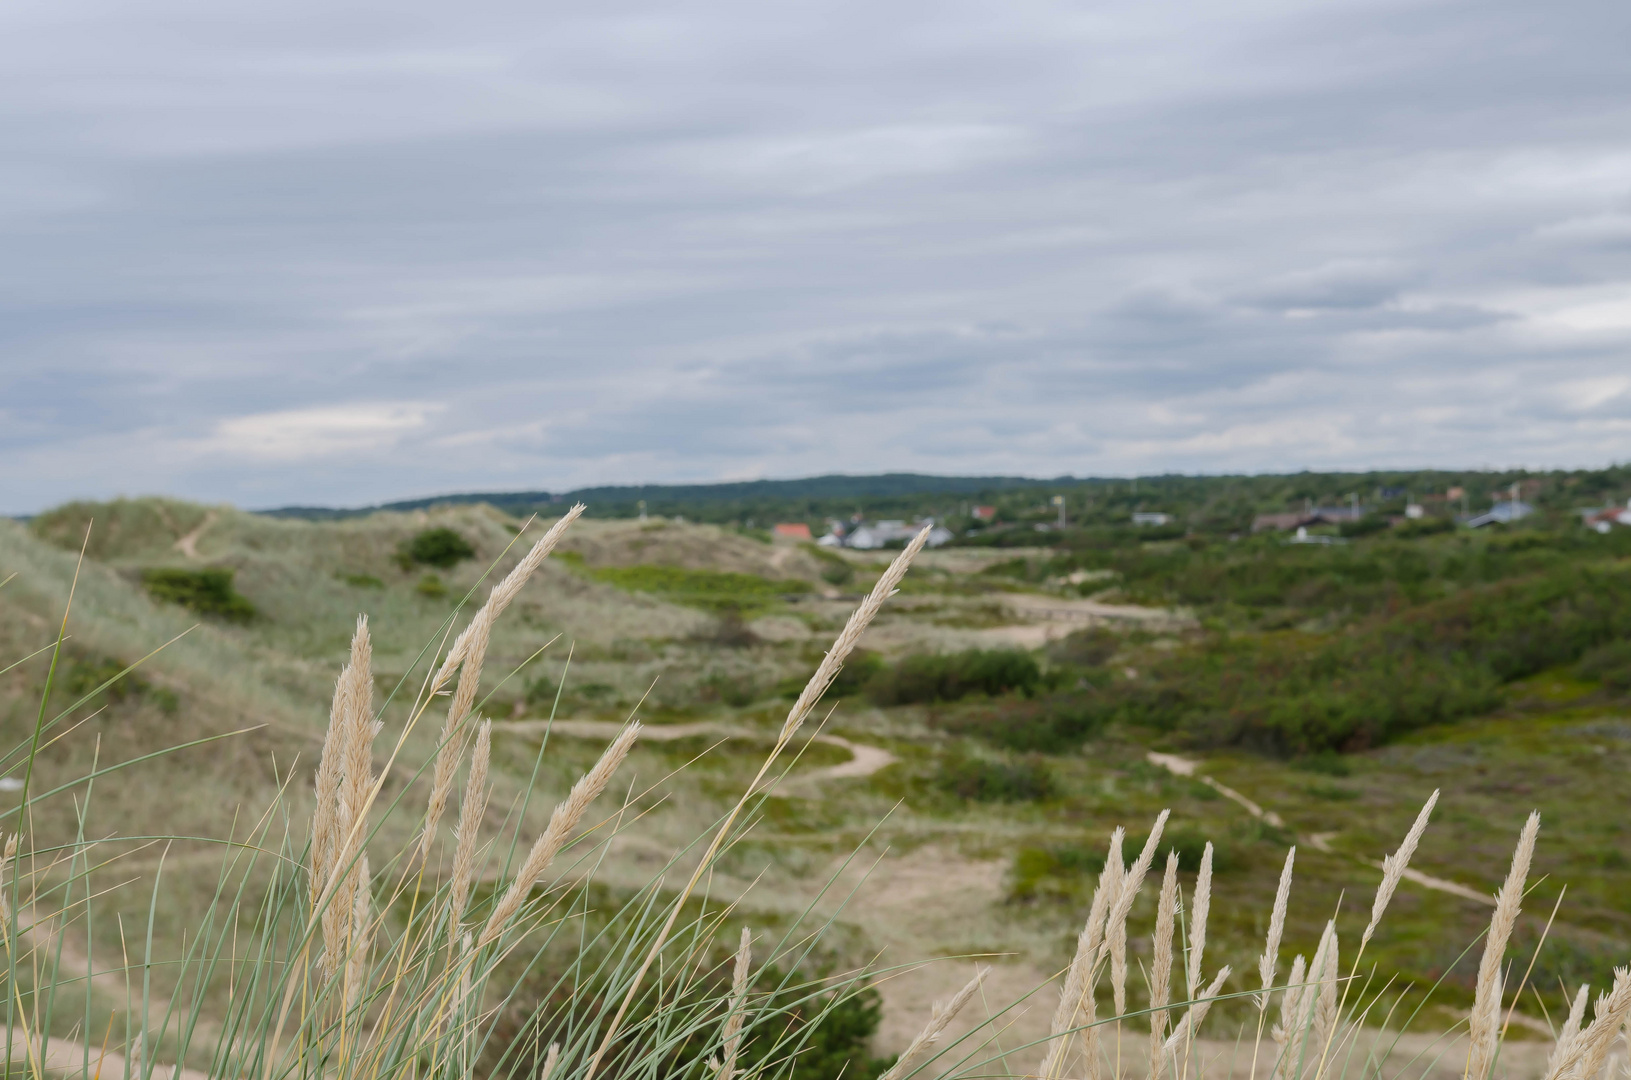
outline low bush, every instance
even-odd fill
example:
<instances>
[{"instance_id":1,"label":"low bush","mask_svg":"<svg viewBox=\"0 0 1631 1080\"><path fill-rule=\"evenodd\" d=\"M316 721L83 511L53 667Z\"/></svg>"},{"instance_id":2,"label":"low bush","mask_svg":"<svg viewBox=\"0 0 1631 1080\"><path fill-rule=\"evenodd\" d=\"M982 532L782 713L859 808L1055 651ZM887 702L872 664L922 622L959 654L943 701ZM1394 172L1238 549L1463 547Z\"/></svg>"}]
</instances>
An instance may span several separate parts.
<instances>
[{"instance_id":1,"label":"low bush","mask_svg":"<svg viewBox=\"0 0 1631 1080\"><path fill-rule=\"evenodd\" d=\"M1604 686L1617 690L1631 690L1631 640L1620 640L1603 645L1589 651L1581 658L1576 670L1581 677L1599 682Z\"/></svg>"},{"instance_id":2,"label":"low bush","mask_svg":"<svg viewBox=\"0 0 1631 1080\"><path fill-rule=\"evenodd\" d=\"M698 683L698 699L703 702L718 702L734 707L743 707L753 703L758 698L758 688L754 681L746 676L733 676L720 672L713 672Z\"/></svg>"},{"instance_id":3,"label":"low bush","mask_svg":"<svg viewBox=\"0 0 1631 1080\"><path fill-rule=\"evenodd\" d=\"M446 586L439 576L432 574L426 574L415 586L415 591L418 595L430 599L440 599L446 596L448 591Z\"/></svg>"},{"instance_id":4,"label":"low bush","mask_svg":"<svg viewBox=\"0 0 1631 1080\"><path fill-rule=\"evenodd\" d=\"M952 753L942 760L935 778L935 784L940 790L965 800L977 802L1022 802L1044 800L1055 794L1057 786L1050 770L1040 760L1033 758L1011 763Z\"/></svg>"},{"instance_id":5,"label":"low bush","mask_svg":"<svg viewBox=\"0 0 1631 1080\"><path fill-rule=\"evenodd\" d=\"M257 613L250 600L236 591L233 586L234 570L224 568L211 568L195 570L182 568L153 568L143 572L142 579L144 587L150 596L159 601L177 604L199 614L218 618L231 622L249 622Z\"/></svg>"},{"instance_id":6,"label":"low bush","mask_svg":"<svg viewBox=\"0 0 1631 1080\"><path fill-rule=\"evenodd\" d=\"M1018 649L980 650L976 649L953 654L917 654L905 657L892 668L878 672L867 684L867 694L880 706L955 701L975 692L993 696L1011 692L1031 693L1042 680L1041 670L1032 654Z\"/></svg>"},{"instance_id":7,"label":"low bush","mask_svg":"<svg viewBox=\"0 0 1631 1080\"><path fill-rule=\"evenodd\" d=\"M458 532L448 527L436 527L419 532L406 544L405 553L411 562L447 569L466 559L474 558L476 554L474 547Z\"/></svg>"},{"instance_id":8,"label":"low bush","mask_svg":"<svg viewBox=\"0 0 1631 1080\"><path fill-rule=\"evenodd\" d=\"M1029 700L1006 701L937 718L936 723L945 730L976 737L992 745L1023 752L1062 753L1098 734L1114 714L1115 703L1092 691L1063 693Z\"/></svg>"}]
</instances>

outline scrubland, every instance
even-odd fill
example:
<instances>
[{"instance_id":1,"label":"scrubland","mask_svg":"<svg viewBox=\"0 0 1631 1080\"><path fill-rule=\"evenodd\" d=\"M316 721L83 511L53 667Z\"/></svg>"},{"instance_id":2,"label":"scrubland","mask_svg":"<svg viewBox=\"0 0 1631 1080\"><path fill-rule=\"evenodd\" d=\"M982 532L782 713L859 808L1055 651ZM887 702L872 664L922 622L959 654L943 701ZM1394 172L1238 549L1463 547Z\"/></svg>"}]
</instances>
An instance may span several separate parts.
<instances>
[{"instance_id":1,"label":"scrubland","mask_svg":"<svg viewBox=\"0 0 1631 1080\"><path fill-rule=\"evenodd\" d=\"M1622 672L1631 587L1618 537L1443 535L1292 552L1262 539L1208 549L1173 542L923 552L838 666L827 660L893 557L770 544L719 525L578 520L531 566L471 665L467 626L546 528L480 506L312 523L156 500L68 506L27 525L0 523L0 698L9 771L29 787L0 797L21 848L6 878L13 1071L168 1076L177 1065L211 1075L770 1075L1145 1076L1166 922L1176 943L1161 1074L1594 1076L1622 1067L1620 995L1586 1014L1592 1059L1566 1023L1582 983L1606 994L1631 955L1630 724ZM1288 850L1297 849L1271 1000L1254 999ZM1436 790L1439 794L1378 921L1355 956L1385 869ZM936 1043L889 1063L979 970L981 981ZM415 559L415 537L453 530L472 557ZM1532 862L1494 906L1533 810L1542 823ZM172 587L200 570L231 571L226 603ZM527 881L533 841L553 835L561 850ZM605 785L563 822L575 783ZM736 979L741 930L754 942ZM465 788L475 754L486 780Z\"/></svg>"}]
</instances>

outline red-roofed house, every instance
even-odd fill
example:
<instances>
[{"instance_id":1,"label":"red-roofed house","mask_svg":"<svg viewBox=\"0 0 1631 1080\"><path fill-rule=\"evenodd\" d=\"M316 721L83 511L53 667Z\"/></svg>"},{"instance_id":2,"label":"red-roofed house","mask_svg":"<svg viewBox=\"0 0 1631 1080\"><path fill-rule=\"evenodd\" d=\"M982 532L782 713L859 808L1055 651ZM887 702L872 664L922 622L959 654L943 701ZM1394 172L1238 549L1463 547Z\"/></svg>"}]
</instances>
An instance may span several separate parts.
<instances>
[{"instance_id":1,"label":"red-roofed house","mask_svg":"<svg viewBox=\"0 0 1631 1080\"><path fill-rule=\"evenodd\" d=\"M776 538L788 539L800 541L810 541L813 537L809 524L800 522L798 523L777 523L771 531Z\"/></svg>"}]
</instances>

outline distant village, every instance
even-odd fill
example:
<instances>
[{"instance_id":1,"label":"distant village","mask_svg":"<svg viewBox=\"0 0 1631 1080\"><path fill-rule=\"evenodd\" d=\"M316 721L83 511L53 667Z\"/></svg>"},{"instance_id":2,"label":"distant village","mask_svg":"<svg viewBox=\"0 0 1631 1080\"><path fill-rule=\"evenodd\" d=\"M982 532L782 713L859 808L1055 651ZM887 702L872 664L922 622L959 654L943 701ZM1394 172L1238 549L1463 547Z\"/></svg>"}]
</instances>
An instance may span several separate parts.
<instances>
[{"instance_id":1,"label":"distant village","mask_svg":"<svg viewBox=\"0 0 1631 1080\"><path fill-rule=\"evenodd\" d=\"M1345 542L1343 535L1366 523L1368 531L1404 526L1472 529L1517 522L1535 513L1535 507L1523 498L1522 484L1513 484L1503 497L1497 496L1488 508L1474 512L1462 487L1415 496L1403 491L1380 489L1376 496L1397 508L1400 497L1404 499L1403 513L1380 516L1354 493L1346 505L1320 506L1308 501L1302 510L1259 514L1252 520L1251 533L1287 532L1291 543L1328 544ZM774 539L816 543L822 547L873 550L902 545L929 526L928 547L939 547L957 538L951 529L933 518L868 520L858 514L848 521L828 518L826 532L818 537L807 522L776 523L771 530ZM1578 511L1584 525L1604 535L1618 526L1631 527L1631 502L1623 506L1594 507ZM1175 525L1175 514L1141 510L1130 513L1129 524L1140 529L1160 529ZM999 524L997 507L981 505L968 509L973 522L966 536ZM1061 499L1053 502L1060 508L1058 523L1036 523L1032 527L1041 533L1067 527Z\"/></svg>"}]
</instances>

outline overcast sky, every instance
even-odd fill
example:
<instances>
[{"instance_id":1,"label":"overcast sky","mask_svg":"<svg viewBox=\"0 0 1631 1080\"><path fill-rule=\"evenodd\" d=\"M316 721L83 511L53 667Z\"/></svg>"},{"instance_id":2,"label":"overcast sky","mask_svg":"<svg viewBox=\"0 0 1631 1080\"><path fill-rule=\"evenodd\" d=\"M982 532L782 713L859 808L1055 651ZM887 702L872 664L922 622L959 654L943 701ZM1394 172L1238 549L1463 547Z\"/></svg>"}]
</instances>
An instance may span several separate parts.
<instances>
[{"instance_id":1,"label":"overcast sky","mask_svg":"<svg viewBox=\"0 0 1631 1080\"><path fill-rule=\"evenodd\" d=\"M540 4L24 0L0 6L0 512L28 512L72 498L159 492L246 505L357 504L444 491L796 476L833 471L1107 475L1432 465L1599 465L1631 456L1631 3L1515 0L1174 0Z\"/></svg>"}]
</instances>

